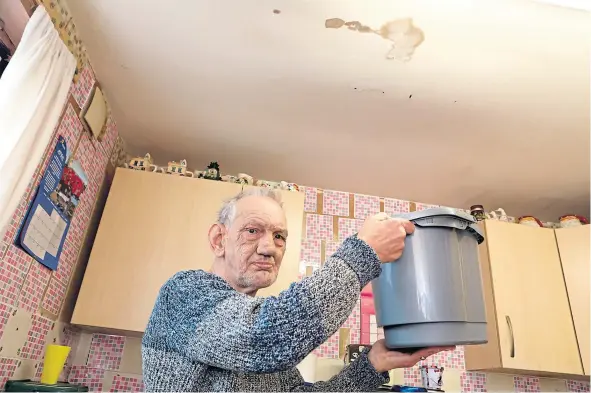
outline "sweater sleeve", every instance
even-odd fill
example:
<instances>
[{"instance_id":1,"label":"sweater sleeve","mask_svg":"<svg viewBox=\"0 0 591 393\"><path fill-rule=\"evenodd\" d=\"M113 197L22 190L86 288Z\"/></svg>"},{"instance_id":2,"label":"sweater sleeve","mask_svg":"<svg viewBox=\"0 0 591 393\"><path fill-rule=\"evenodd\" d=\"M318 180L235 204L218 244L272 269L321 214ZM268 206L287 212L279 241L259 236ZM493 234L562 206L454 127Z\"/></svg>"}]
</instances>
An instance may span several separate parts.
<instances>
[{"instance_id":1,"label":"sweater sleeve","mask_svg":"<svg viewBox=\"0 0 591 393\"><path fill-rule=\"evenodd\" d=\"M242 372L268 373L286 370L295 366L309 353L336 332L350 314L358 298L361 288L381 273L381 264L375 252L364 242L354 236L347 239L332 257L312 276L295 283L275 297L252 297L236 292L226 283L202 272L200 279L195 271L178 273L162 287L143 339L143 346L158 350L173 351L196 362L223 369ZM204 282L202 275L208 275L210 283Z\"/></svg>"},{"instance_id":2,"label":"sweater sleeve","mask_svg":"<svg viewBox=\"0 0 591 393\"><path fill-rule=\"evenodd\" d=\"M314 392L318 391L331 392L365 392L376 391L379 386L389 382L389 375L387 372L381 373L377 372L373 366L369 361L368 357L369 347L361 354L357 360L351 363L328 381L321 381L314 383L305 383L298 372L299 381L292 381L295 386L291 387L291 391Z\"/></svg>"}]
</instances>

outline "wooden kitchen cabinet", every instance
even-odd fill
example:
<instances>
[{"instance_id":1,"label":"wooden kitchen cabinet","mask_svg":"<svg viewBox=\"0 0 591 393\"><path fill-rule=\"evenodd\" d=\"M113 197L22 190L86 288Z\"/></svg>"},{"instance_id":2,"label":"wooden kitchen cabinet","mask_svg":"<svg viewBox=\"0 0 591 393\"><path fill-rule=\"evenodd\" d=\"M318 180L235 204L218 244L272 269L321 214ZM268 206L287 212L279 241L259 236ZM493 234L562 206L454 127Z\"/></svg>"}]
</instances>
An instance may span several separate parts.
<instances>
[{"instance_id":1,"label":"wooden kitchen cabinet","mask_svg":"<svg viewBox=\"0 0 591 393\"><path fill-rule=\"evenodd\" d=\"M579 349L585 375L590 375L590 258L590 225L556 229L555 233L561 260L568 295Z\"/></svg>"},{"instance_id":2,"label":"wooden kitchen cabinet","mask_svg":"<svg viewBox=\"0 0 591 393\"><path fill-rule=\"evenodd\" d=\"M480 258L488 326L489 344L465 347L465 361L467 370L480 370L503 371L537 375L556 374L579 375L583 373L558 249L553 229L537 228L487 219L484 224L486 243L481 247Z\"/></svg>"},{"instance_id":3,"label":"wooden kitchen cabinet","mask_svg":"<svg viewBox=\"0 0 591 393\"><path fill-rule=\"evenodd\" d=\"M237 184L118 168L108 197L72 317L72 324L122 332L143 332L147 323L160 288L166 280L179 271L194 269L209 270L213 258L209 246L207 234L223 201L239 193L243 187ZM298 192L281 191L288 222L289 238L288 245L276 284L258 293L262 296L277 294L298 278L303 215L304 195Z\"/></svg>"}]
</instances>

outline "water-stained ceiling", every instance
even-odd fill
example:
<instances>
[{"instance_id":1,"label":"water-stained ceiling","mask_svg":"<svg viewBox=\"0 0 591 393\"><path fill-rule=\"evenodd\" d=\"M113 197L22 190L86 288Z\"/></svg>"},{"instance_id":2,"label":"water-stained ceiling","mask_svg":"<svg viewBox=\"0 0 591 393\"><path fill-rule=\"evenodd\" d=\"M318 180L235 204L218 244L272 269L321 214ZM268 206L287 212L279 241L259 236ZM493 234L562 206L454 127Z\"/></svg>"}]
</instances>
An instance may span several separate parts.
<instances>
[{"instance_id":1,"label":"water-stained ceiling","mask_svg":"<svg viewBox=\"0 0 591 393\"><path fill-rule=\"evenodd\" d=\"M225 173L245 172L268 180L287 180L306 185L462 207L481 202L488 209L503 207L512 215L532 214L550 220L566 213L589 214L589 13L522 0L467 1L361 0L154 1L150 0L77 0L68 2L96 73L109 100L122 135L136 153L151 152L158 162L186 158L191 169L200 169L216 159Z\"/></svg>"}]
</instances>

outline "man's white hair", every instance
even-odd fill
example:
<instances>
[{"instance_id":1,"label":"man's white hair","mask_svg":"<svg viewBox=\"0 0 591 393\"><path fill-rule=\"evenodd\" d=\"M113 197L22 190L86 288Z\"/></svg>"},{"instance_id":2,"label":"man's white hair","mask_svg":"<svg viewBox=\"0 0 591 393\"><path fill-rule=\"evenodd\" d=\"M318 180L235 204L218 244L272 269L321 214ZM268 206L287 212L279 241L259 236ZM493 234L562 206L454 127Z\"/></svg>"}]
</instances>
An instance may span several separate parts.
<instances>
[{"instance_id":1,"label":"man's white hair","mask_svg":"<svg viewBox=\"0 0 591 393\"><path fill-rule=\"evenodd\" d=\"M236 206L238 201L249 196L257 196L270 198L279 204L283 209L283 205L280 192L274 190L269 188L253 187L249 187L233 197L225 201L219 211L217 220L219 224L227 226L231 225L236 215Z\"/></svg>"}]
</instances>

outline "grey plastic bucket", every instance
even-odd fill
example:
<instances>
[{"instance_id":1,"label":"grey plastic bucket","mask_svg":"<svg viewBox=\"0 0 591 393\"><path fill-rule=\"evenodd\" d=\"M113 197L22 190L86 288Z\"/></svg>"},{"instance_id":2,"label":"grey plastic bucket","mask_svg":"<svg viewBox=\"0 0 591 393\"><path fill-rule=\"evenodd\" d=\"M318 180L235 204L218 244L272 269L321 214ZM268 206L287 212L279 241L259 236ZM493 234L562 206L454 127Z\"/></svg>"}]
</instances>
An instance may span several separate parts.
<instances>
[{"instance_id":1,"label":"grey plastic bucket","mask_svg":"<svg viewBox=\"0 0 591 393\"><path fill-rule=\"evenodd\" d=\"M387 348L410 352L424 347L437 346L479 344L487 343L486 318L477 246L485 240L472 217L466 213L449 208L435 208L394 216L410 220L416 225L414 234L407 236L402 257L395 262L383 264L381 275L372 282L377 322L383 328Z\"/></svg>"}]
</instances>

